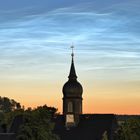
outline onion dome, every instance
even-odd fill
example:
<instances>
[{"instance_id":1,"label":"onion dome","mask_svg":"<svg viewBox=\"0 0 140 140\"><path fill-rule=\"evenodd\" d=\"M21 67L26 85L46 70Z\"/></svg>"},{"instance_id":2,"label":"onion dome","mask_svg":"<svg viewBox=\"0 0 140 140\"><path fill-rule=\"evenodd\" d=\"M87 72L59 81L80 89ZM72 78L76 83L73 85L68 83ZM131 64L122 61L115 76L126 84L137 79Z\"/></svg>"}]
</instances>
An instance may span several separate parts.
<instances>
[{"instance_id":1,"label":"onion dome","mask_svg":"<svg viewBox=\"0 0 140 140\"><path fill-rule=\"evenodd\" d=\"M81 84L77 81L77 77L74 64L74 58L73 60L74 55L73 51L72 53L71 57L72 55L72 59L71 66L69 76L68 75L69 80L65 83L63 87L63 91L64 97L82 97L83 89Z\"/></svg>"}]
</instances>

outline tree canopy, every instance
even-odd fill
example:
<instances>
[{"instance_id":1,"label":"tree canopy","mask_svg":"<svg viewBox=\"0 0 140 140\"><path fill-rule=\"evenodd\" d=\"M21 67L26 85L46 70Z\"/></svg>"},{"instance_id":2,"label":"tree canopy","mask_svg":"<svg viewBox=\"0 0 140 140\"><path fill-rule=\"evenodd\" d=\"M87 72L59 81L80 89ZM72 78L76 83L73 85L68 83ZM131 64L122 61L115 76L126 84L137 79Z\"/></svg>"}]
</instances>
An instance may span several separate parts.
<instances>
[{"instance_id":1,"label":"tree canopy","mask_svg":"<svg viewBox=\"0 0 140 140\"><path fill-rule=\"evenodd\" d=\"M26 110L23 115L24 115L24 117L25 123L21 126L19 132L18 130L17 140L56 140L60 139L56 135L52 133L55 124L52 122L51 121L52 116L56 113L56 109L51 107L47 107L46 105L35 108L36 109L31 110Z\"/></svg>"},{"instance_id":2,"label":"tree canopy","mask_svg":"<svg viewBox=\"0 0 140 140\"><path fill-rule=\"evenodd\" d=\"M0 116L0 125L3 129L3 132L6 132L10 127L15 117L20 115L20 116L22 115L24 123L20 125L20 126L17 132L16 139L17 140L59 140L59 137L53 133L53 131L55 124L51 121L53 116L56 115L57 109L53 107L48 107L47 105L41 106L38 107L33 109L31 108L25 109L21 107L20 103L17 102L12 99L10 99L6 97L0 97L0 111L1 109Z\"/></svg>"},{"instance_id":3,"label":"tree canopy","mask_svg":"<svg viewBox=\"0 0 140 140\"><path fill-rule=\"evenodd\" d=\"M21 109L21 107L20 103L15 101L15 100L7 98L8 97L1 97L0 95L0 111L3 112L9 112L13 111L17 109Z\"/></svg>"},{"instance_id":4,"label":"tree canopy","mask_svg":"<svg viewBox=\"0 0 140 140\"><path fill-rule=\"evenodd\" d=\"M117 131L116 130L116 134L114 140L139 140L140 138L140 118L133 118L126 120L123 122L119 124L119 127Z\"/></svg>"}]
</instances>

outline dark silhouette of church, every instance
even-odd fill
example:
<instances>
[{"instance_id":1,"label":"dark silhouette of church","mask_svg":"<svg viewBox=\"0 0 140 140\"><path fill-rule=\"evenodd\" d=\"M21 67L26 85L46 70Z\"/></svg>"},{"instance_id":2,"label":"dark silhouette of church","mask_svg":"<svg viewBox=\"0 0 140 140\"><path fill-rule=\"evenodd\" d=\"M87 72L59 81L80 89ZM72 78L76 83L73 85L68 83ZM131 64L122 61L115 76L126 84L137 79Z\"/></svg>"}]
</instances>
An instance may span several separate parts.
<instances>
[{"instance_id":1,"label":"dark silhouette of church","mask_svg":"<svg viewBox=\"0 0 140 140\"><path fill-rule=\"evenodd\" d=\"M72 59L71 66L69 76L68 75L69 80L64 84L63 89L63 114L66 118L66 125L67 127L71 126L75 126L78 125L79 119L79 115L83 114L82 113L82 97L83 89L81 84L77 81L77 77L74 64L74 54L72 51L71 57L72 55Z\"/></svg>"},{"instance_id":2,"label":"dark silhouette of church","mask_svg":"<svg viewBox=\"0 0 140 140\"><path fill-rule=\"evenodd\" d=\"M82 102L83 98L82 97L83 89L81 84L77 81L77 77L75 68L74 64L74 60L73 45L72 47L72 55L71 53L72 58L69 76L68 77L68 81L64 84L63 89L63 114L61 115L55 116L57 117L52 120L54 121L56 125L54 131L61 139L62 140L102 140L104 134L106 133L108 140L113 140L113 135L117 127L117 123L116 118L114 114L83 114L82 111Z\"/></svg>"},{"instance_id":3,"label":"dark silhouette of church","mask_svg":"<svg viewBox=\"0 0 140 140\"><path fill-rule=\"evenodd\" d=\"M106 134L108 139L109 140L113 140L113 136L115 131L117 127L117 122L116 118L114 114L83 114L82 111L82 103L83 97L82 99L83 90L82 85L77 81L77 77L75 68L74 63L74 59L73 46L72 49L72 59L69 76L68 77L68 81L64 84L63 89L63 111L62 115L58 115L52 118L52 121L55 122L55 127L53 131L53 132L59 136L61 140L102 140L104 134ZM12 125L9 131L9 133L0 135L0 140L14 140L14 137L21 123L22 125L23 121L22 117L18 116L14 119L14 120Z\"/></svg>"}]
</instances>

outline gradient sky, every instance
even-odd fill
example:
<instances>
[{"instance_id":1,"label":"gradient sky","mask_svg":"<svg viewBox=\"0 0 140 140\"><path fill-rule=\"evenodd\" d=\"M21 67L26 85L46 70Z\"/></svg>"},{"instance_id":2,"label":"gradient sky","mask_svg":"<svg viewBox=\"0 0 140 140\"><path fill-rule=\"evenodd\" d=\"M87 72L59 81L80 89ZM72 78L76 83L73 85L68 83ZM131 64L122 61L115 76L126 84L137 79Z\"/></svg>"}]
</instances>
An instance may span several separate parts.
<instances>
[{"instance_id":1,"label":"gradient sky","mask_svg":"<svg viewBox=\"0 0 140 140\"><path fill-rule=\"evenodd\" d=\"M84 89L83 97L84 113L105 113L128 114L140 114L140 32L140 0L0 0L0 96L6 96L14 99L20 102L24 105L33 107L45 104L57 107L61 113L62 107L62 85L66 82L70 67L71 59L70 52L71 54L70 46L73 41L75 48L75 65L79 81L80 81Z\"/></svg>"}]
</instances>

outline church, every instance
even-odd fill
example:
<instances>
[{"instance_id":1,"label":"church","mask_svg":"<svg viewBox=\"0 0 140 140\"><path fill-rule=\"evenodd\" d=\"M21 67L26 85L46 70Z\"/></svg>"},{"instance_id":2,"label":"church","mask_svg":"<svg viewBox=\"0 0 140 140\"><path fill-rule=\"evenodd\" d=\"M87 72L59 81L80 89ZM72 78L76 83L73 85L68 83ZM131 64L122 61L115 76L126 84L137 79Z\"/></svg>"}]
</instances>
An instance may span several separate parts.
<instances>
[{"instance_id":1,"label":"church","mask_svg":"<svg viewBox=\"0 0 140 140\"><path fill-rule=\"evenodd\" d=\"M63 93L63 99L62 97L63 107L63 113L52 118L52 120L55 124L55 128L54 128L53 132L59 136L61 140L102 140L105 134L108 140L113 140L113 136L115 131L117 127L117 122L116 118L114 114L83 114L83 106L82 102L83 100L82 96L83 92L83 88L79 81L78 83L76 71L74 63L74 56L73 47L72 45L71 63L70 70L68 78L68 80L64 85L62 89ZM14 140L15 138L16 133L20 125L24 123L22 118L17 116L14 120L8 133L2 134L0 134L0 140Z\"/></svg>"},{"instance_id":2,"label":"church","mask_svg":"<svg viewBox=\"0 0 140 140\"><path fill-rule=\"evenodd\" d=\"M82 96L83 92L83 88L81 84L78 82L74 62L74 58L73 45L72 47L72 52L71 57L72 57L69 75L68 77L68 81L64 84L62 91L63 91L63 114L59 115L55 118L52 120L54 121L56 125L54 131L59 136L61 140L102 140L104 134L106 134L108 139L109 140L113 140L113 135L117 127L117 122L116 118L114 114L83 114L82 108L83 110L82 103L83 99Z\"/></svg>"}]
</instances>

